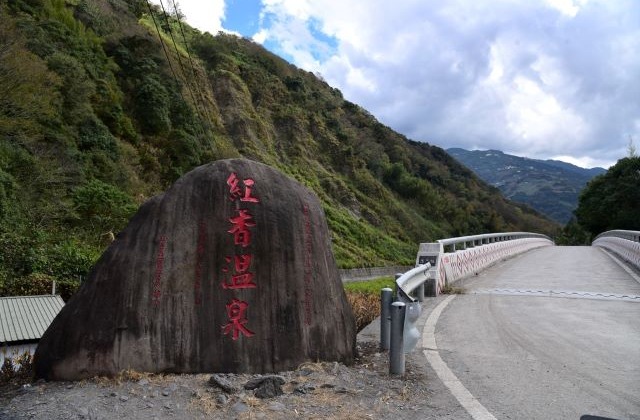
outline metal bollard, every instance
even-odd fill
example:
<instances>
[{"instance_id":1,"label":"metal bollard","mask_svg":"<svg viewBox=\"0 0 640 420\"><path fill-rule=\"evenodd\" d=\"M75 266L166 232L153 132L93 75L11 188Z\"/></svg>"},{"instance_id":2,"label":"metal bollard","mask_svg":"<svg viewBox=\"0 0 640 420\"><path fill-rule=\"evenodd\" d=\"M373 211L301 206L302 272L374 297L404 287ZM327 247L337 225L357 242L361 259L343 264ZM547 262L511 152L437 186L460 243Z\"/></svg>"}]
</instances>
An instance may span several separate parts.
<instances>
[{"instance_id":1,"label":"metal bollard","mask_svg":"<svg viewBox=\"0 0 640 420\"><path fill-rule=\"evenodd\" d=\"M380 346L381 350L388 350L390 345L390 315L391 305L393 297L393 290L390 288L382 288L381 291L381 304L380 327Z\"/></svg>"},{"instance_id":2,"label":"metal bollard","mask_svg":"<svg viewBox=\"0 0 640 420\"><path fill-rule=\"evenodd\" d=\"M391 331L390 336L389 367L390 374L404 375L405 371L404 337L404 328L406 305L402 302L394 302L391 306Z\"/></svg>"},{"instance_id":3,"label":"metal bollard","mask_svg":"<svg viewBox=\"0 0 640 420\"><path fill-rule=\"evenodd\" d=\"M421 283L415 290L416 298L418 302L422 302L424 301L425 293L425 287L424 283Z\"/></svg>"}]
</instances>

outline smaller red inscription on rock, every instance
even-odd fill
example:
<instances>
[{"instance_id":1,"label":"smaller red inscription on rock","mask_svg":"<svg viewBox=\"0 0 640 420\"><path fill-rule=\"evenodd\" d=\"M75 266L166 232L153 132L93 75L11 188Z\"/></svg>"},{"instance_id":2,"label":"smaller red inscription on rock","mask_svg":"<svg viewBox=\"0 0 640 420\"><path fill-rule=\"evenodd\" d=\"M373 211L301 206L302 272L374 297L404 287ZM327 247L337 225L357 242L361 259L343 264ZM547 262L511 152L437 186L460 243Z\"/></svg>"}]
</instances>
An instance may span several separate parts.
<instances>
[{"instance_id":1,"label":"smaller red inscription on rock","mask_svg":"<svg viewBox=\"0 0 640 420\"><path fill-rule=\"evenodd\" d=\"M234 241L235 245L240 245L243 247L247 247L251 242L251 233L249 230L250 227L254 227L256 224L252 221L253 217L248 211L249 210L241 209L238 212L238 216L229 219L233 226L228 232L234 235Z\"/></svg>"},{"instance_id":2,"label":"smaller red inscription on rock","mask_svg":"<svg viewBox=\"0 0 640 420\"><path fill-rule=\"evenodd\" d=\"M164 262L164 253L166 245L167 239L164 235L159 238L159 244L157 253L156 258L156 262L154 278L152 286L152 302L154 306L159 305L161 296L161 280L163 272Z\"/></svg>"},{"instance_id":3,"label":"smaller red inscription on rock","mask_svg":"<svg viewBox=\"0 0 640 420\"><path fill-rule=\"evenodd\" d=\"M203 267L203 263L205 247L206 237L206 224L204 221L200 221L198 228L198 236L196 254L196 265L195 269L194 290L194 300L196 305L200 305L202 300L201 287L201 283Z\"/></svg>"},{"instance_id":4,"label":"smaller red inscription on rock","mask_svg":"<svg viewBox=\"0 0 640 420\"><path fill-rule=\"evenodd\" d=\"M305 316L304 321L307 326L311 325L312 317L312 305L313 295L311 287L313 278L312 267L312 235L310 215L309 210L309 206L305 203L303 206L304 228L304 288L304 302Z\"/></svg>"},{"instance_id":5,"label":"smaller red inscription on rock","mask_svg":"<svg viewBox=\"0 0 640 420\"><path fill-rule=\"evenodd\" d=\"M229 335L230 333L233 340L237 340L241 334L247 337L252 337L255 333L249 330L245 325L248 321L245 314L249 303L234 298L230 303L226 305L229 322L222 327L224 335Z\"/></svg>"}]
</instances>

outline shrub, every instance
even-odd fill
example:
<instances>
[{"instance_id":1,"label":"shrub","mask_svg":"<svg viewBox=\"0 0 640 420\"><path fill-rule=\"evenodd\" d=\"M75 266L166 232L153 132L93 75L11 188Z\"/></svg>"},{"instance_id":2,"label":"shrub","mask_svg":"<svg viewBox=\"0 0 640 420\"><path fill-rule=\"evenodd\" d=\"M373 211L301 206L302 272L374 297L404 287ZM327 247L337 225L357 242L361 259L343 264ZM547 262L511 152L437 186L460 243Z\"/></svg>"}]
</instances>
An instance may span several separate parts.
<instances>
[{"instance_id":1,"label":"shrub","mask_svg":"<svg viewBox=\"0 0 640 420\"><path fill-rule=\"evenodd\" d=\"M117 187L94 179L83 186L76 189L73 195L73 200L76 212L83 220L82 224L86 224L97 227L106 231L118 231L123 228L136 209L136 205L131 198Z\"/></svg>"},{"instance_id":2,"label":"shrub","mask_svg":"<svg viewBox=\"0 0 640 420\"><path fill-rule=\"evenodd\" d=\"M79 135L78 146L79 150L84 152L89 151L103 151L110 159L115 160L118 158L118 147L115 139L106 126L98 118L93 115L89 115L79 126Z\"/></svg>"},{"instance_id":3,"label":"shrub","mask_svg":"<svg viewBox=\"0 0 640 420\"><path fill-rule=\"evenodd\" d=\"M7 383L18 380L21 381L28 381L32 379L33 375L33 356L27 352L13 358L7 357L0 368L0 384Z\"/></svg>"},{"instance_id":4,"label":"shrub","mask_svg":"<svg viewBox=\"0 0 640 420\"><path fill-rule=\"evenodd\" d=\"M149 75L145 75L138 83L134 96L137 120L140 124L143 131L148 134L165 134L169 131L171 126L170 113L170 99L168 91L160 81L156 77Z\"/></svg>"}]
</instances>

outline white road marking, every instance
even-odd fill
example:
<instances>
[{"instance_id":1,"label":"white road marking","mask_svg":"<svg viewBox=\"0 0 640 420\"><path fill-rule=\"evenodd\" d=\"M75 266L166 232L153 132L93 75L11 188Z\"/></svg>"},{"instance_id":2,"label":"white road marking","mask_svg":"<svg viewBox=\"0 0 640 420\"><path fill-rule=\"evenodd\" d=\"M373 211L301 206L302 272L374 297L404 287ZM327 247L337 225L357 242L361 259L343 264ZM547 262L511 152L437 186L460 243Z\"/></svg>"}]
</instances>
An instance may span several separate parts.
<instances>
[{"instance_id":1,"label":"white road marking","mask_svg":"<svg viewBox=\"0 0 640 420\"><path fill-rule=\"evenodd\" d=\"M425 355L430 364L440 379L447 387L453 395L474 420L496 420L494 416L472 395L449 368L440 356L437 347L435 336L435 326L443 310L455 297L455 295L451 295L443 301L432 311L427 320L423 329L422 340Z\"/></svg>"}]
</instances>

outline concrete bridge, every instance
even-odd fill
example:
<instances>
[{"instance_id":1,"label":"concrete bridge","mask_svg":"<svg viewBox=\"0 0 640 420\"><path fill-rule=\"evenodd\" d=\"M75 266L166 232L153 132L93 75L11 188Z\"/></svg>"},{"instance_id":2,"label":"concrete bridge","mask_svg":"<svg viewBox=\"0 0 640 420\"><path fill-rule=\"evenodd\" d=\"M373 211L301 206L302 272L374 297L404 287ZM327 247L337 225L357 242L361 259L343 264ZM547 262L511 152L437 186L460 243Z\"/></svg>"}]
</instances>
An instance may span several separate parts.
<instances>
[{"instance_id":1,"label":"concrete bridge","mask_svg":"<svg viewBox=\"0 0 640 420\"><path fill-rule=\"evenodd\" d=\"M477 260L488 259L486 248L501 249L489 240L467 242L464 250L444 252L449 244L422 244L417 260L435 262L429 250L436 250L436 267L431 269L431 276L438 280L432 287L439 293L449 281L464 290L464 294L444 295L425 299L417 325L422 337L410 357L422 358L436 389L440 386L445 393L450 393L458 407L452 411L452 418L497 419L640 419L640 275L640 251L639 232L627 238L619 232L601 237L593 244L601 246L567 247L554 246L539 236L529 237L529 249L509 259L497 258L487 269L470 257L473 248Z\"/></svg>"}]
</instances>

